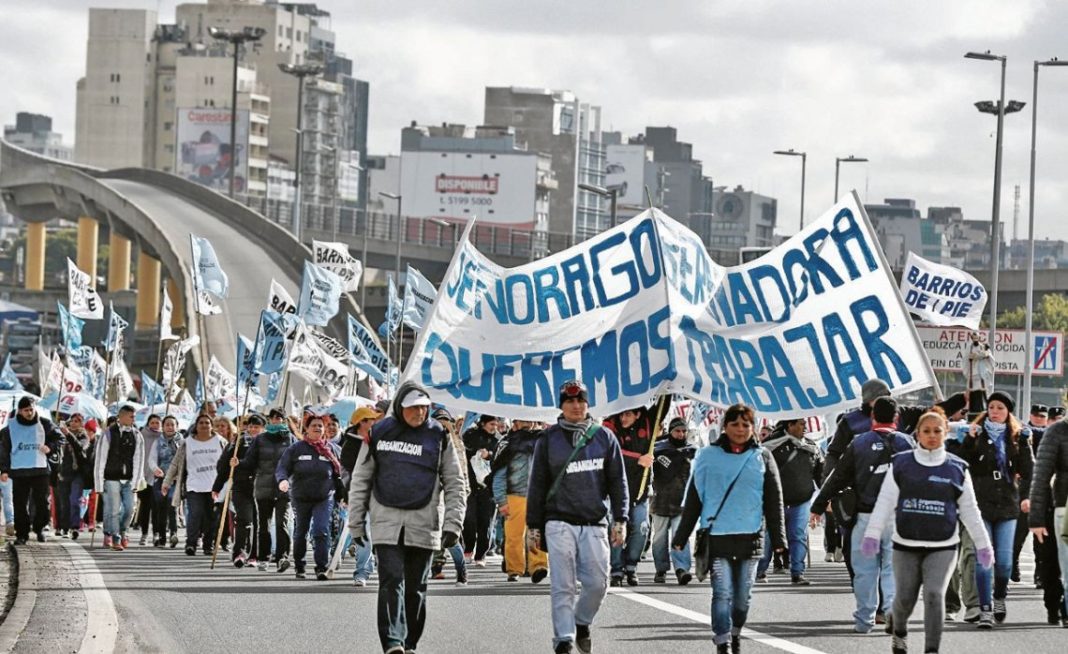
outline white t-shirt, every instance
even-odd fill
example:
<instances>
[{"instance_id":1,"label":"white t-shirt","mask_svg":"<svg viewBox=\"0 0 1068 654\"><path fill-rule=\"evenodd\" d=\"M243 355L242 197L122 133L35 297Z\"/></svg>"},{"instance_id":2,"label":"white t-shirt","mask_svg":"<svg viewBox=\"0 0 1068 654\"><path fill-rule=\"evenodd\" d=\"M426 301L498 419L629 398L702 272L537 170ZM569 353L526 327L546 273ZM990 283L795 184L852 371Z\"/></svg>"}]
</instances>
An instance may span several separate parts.
<instances>
[{"instance_id":1,"label":"white t-shirt","mask_svg":"<svg viewBox=\"0 0 1068 654\"><path fill-rule=\"evenodd\" d=\"M218 436L206 441L199 441L191 436L185 439L184 444L186 459L186 492L211 492L216 477L217 463L226 445L225 440Z\"/></svg>"}]
</instances>

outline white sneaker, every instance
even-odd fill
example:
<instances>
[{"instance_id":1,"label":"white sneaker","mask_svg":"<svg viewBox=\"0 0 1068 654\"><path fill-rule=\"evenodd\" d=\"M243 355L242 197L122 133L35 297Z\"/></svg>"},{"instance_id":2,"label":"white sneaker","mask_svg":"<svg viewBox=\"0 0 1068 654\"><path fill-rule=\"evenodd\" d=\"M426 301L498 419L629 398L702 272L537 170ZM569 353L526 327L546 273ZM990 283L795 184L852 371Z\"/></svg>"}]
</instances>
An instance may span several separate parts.
<instances>
[{"instance_id":1,"label":"white sneaker","mask_svg":"<svg viewBox=\"0 0 1068 654\"><path fill-rule=\"evenodd\" d=\"M828 551L825 555L824 560L825 562L830 563L834 562L835 557L833 552Z\"/></svg>"},{"instance_id":2,"label":"white sneaker","mask_svg":"<svg viewBox=\"0 0 1068 654\"><path fill-rule=\"evenodd\" d=\"M845 561L844 552L842 549L836 549L834 556L834 562L841 563Z\"/></svg>"},{"instance_id":3,"label":"white sneaker","mask_svg":"<svg viewBox=\"0 0 1068 654\"><path fill-rule=\"evenodd\" d=\"M485 568L486 567L486 563L485 559L477 559L473 562L475 567L481 568Z\"/></svg>"},{"instance_id":4,"label":"white sneaker","mask_svg":"<svg viewBox=\"0 0 1068 654\"><path fill-rule=\"evenodd\" d=\"M365 587L366 585L366 580L359 578L354 578L353 583L354 587Z\"/></svg>"}]
</instances>

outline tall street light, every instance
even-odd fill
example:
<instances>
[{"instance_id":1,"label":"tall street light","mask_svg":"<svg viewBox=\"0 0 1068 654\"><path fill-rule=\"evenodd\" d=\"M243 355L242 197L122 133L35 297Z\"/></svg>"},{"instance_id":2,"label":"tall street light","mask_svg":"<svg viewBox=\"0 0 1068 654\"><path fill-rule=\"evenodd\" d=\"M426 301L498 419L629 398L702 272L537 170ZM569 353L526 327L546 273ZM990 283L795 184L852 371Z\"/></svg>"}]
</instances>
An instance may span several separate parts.
<instances>
[{"instance_id":1,"label":"tall street light","mask_svg":"<svg viewBox=\"0 0 1068 654\"><path fill-rule=\"evenodd\" d=\"M297 141L296 146L294 183L295 189L293 212L292 218L294 233L298 241L302 242L301 212L300 208L301 198L300 173L302 164L303 128L303 94L305 78L310 76L315 78L323 73L324 65L316 63L294 64L279 63L279 68L282 72L296 77L298 84L297 111Z\"/></svg>"},{"instance_id":2,"label":"tall street light","mask_svg":"<svg viewBox=\"0 0 1068 654\"><path fill-rule=\"evenodd\" d=\"M395 267L395 280L398 285L400 281L401 259L401 250L403 234L402 233L402 215L401 211L402 203L402 195L388 192L380 191L379 195L388 199L395 200L397 204L397 224L396 244Z\"/></svg>"},{"instance_id":3,"label":"tall street light","mask_svg":"<svg viewBox=\"0 0 1068 654\"><path fill-rule=\"evenodd\" d=\"M237 111L238 79L238 69L240 53L244 43L259 41L266 33L265 29L258 27L245 27L240 30L231 30L215 27L209 27L208 32L215 40L226 41L233 44L233 69L231 107L230 145L229 188L229 197L234 200L235 194L235 170L237 166L238 154L236 139ZM246 151L245 156L249 156Z\"/></svg>"},{"instance_id":4,"label":"tall street light","mask_svg":"<svg viewBox=\"0 0 1068 654\"><path fill-rule=\"evenodd\" d=\"M982 112L997 113L995 168L993 196L991 235L992 246L991 275L991 288L989 294L989 346L994 348L997 317L997 303L1000 245L999 223L1002 156L1003 126L1005 112L1005 86L1007 57L1002 55L994 55L988 50L982 53L970 51L963 56L968 59L1000 62L1000 93L999 100L991 112L989 103L976 103L977 108ZM1021 104L1017 110L1022 109Z\"/></svg>"},{"instance_id":5,"label":"tall street light","mask_svg":"<svg viewBox=\"0 0 1068 654\"><path fill-rule=\"evenodd\" d=\"M1032 351L1033 329L1032 317L1034 306L1033 298L1034 288L1034 258L1035 248L1034 233L1036 157L1037 113L1038 89L1038 76L1040 66L1068 66L1068 61L1062 61L1056 58L1045 61L1034 61L1031 144L1030 157L1028 237L1027 271L1026 284L1025 339L1026 347L1029 354L1024 373L1022 406L1027 408L1031 405L1033 362L1031 358L1037 354Z\"/></svg>"},{"instance_id":6,"label":"tall street light","mask_svg":"<svg viewBox=\"0 0 1068 654\"><path fill-rule=\"evenodd\" d=\"M834 201L836 204L838 200L839 190L840 164L843 163L857 163L868 162L868 159L861 157L856 157L852 155L843 158L839 157L836 157L835 177L834 194Z\"/></svg>"},{"instance_id":7,"label":"tall street light","mask_svg":"<svg viewBox=\"0 0 1068 654\"><path fill-rule=\"evenodd\" d=\"M578 188L610 200L610 227L616 227L617 204L617 200L619 188L614 186L610 188L606 188L601 186L584 183L579 183Z\"/></svg>"},{"instance_id":8,"label":"tall street light","mask_svg":"<svg viewBox=\"0 0 1068 654\"><path fill-rule=\"evenodd\" d=\"M805 197L806 173L806 168L807 152L798 152L791 148L788 150L777 150L772 153L776 155L793 156L797 156L801 157L801 187L800 212L799 231L803 229L804 223Z\"/></svg>"}]
</instances>

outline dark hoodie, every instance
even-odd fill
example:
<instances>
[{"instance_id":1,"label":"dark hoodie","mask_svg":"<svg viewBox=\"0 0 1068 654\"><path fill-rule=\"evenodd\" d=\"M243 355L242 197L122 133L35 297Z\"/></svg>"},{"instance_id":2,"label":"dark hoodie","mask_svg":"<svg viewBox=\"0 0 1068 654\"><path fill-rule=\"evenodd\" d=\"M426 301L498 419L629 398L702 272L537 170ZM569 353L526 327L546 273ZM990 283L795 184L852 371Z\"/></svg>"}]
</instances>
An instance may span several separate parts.
<instances>
[{"instance_id":1,"label":"dark hoodie","mask_svg":"<svg viewBox=\"0 0 1068 654\"><path fill-rule=\"evenodd\" d=\"M634 409L639 414L631 427L623 428L618 414L605 419L603 424L617 437L623 458L627 479L630 502L632 506L646 499L651 485L647 483L642 496L637 496L646 470L637 462L641 457L650 453L650 446L654 432L654 419L647 407L641 407Z\"/></svg>"}]
</instances>

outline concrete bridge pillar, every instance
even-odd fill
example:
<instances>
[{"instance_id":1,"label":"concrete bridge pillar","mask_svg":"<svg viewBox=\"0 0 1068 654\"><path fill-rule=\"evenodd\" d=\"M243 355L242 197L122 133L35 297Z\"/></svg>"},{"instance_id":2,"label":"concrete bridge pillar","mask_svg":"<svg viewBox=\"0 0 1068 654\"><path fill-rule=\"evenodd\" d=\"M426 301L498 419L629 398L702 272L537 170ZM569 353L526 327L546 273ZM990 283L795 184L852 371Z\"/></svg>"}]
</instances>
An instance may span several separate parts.
<instances>
[{"instance_id":1,"label":"concrete bridge pillar","mask_svg":"<svg viewBox=\"0 0 1068 654\"><path fill-rule=\"evenodd\" d=\"M167 278L167 291L173 307L171 322L172 329L177 330L185 327L185 317L184 294L174 278Z\"/></svg>"},{"instance_id":2,"label":"concrete bridge pillar","mask_svg":"<svg viewBox=\"0 0 1068 654\"><path fill-rule=\"evenodd\" d=\"M138 253L137 276L136 328L141 329L149 329L158 326L160 305L161 271L161 262L142 250Z\"/></svg>"},{"instance_id":3,"label":"concrete bridge pillar","mask_svg":"<svg viewBox=\"0 0 1068 654\"><path fill-rule=\"evenodd\" d=\"M109 238L108 292L113 292L129 290L130 286L131 250L131 244L130 240L122 236L112 229Z\"/></svg>"},{"instance_id":4,"label":"concrete bridge pillar","mask_svg":"<svg viewBox=\"0 0 1068 654\"><path fill-rule=\"evenodd\" d=\"M25 258L25 290L44 291L45 260L46 246L46 224L42 222L27 223L27 234Z\"/></svg>"},{"instance_id":5,"label":"concrete bridge pillar","mask_svg":"<svg viewBox=\"0 0 1068 654\"><path fill-rule=\"evenodd\" d=\"M87 273L96 285L97 267L97 259L99 223L94 218L82 216L78 218L77 239L77 267Z\"/></svg>"}]
</instances>

